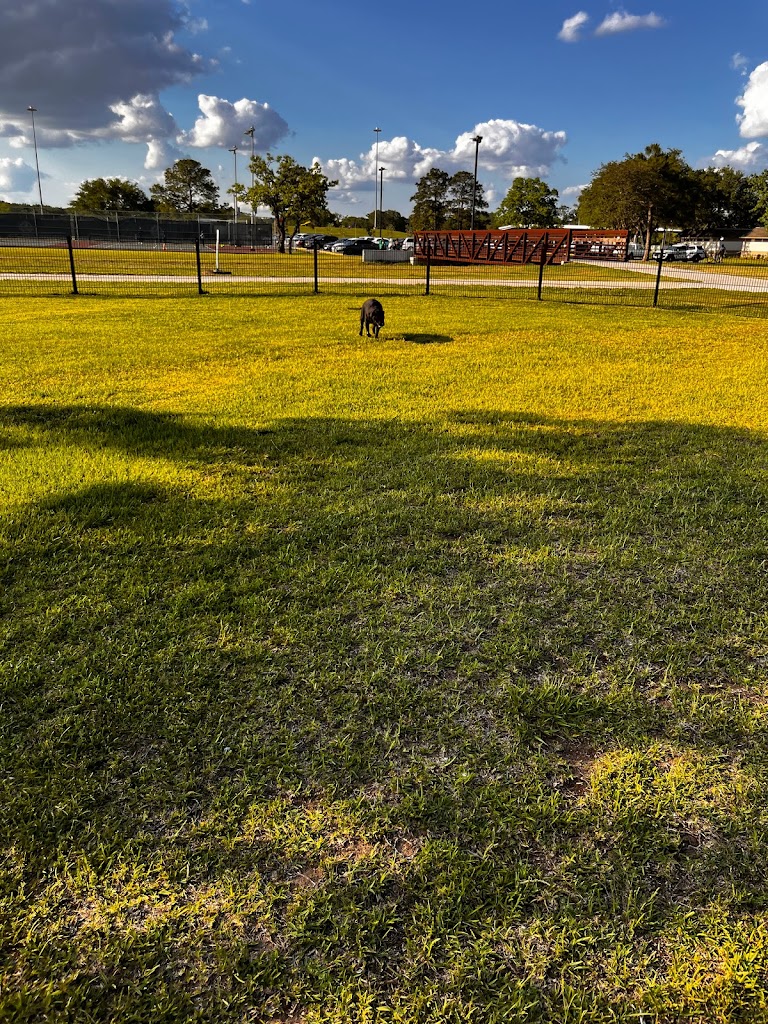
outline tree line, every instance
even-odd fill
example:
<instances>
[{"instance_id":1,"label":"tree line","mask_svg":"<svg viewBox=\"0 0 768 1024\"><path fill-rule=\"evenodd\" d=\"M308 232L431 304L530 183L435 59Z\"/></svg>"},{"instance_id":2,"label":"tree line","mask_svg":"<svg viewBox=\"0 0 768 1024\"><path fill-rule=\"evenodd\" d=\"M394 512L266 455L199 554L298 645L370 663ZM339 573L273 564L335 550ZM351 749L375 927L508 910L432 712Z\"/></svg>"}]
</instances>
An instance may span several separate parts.
<instances>
[{"instance_id":1,"label":"tree line","mask_svg":"<svg viewBox=\"0 0 768 1024\"><path fill-rule=\"evenodd\" d=\"M768 228L768 170L750 176L732 167L691 169L677 149L663 149L655 142L640 152L600 165L573 208L560 203L558 191L537 177L515 177L496 211L490 212L482 183L466 170L451 174L433 167L417 183L409 219L395 210L373 212L363 217L340 217L328 208L328 192L339 183L324 176L318 163L306 168L290 156L253 156L249 166L251 186L239 182L227 190L234 204L247 202L253 210L266 206L274 219L281 251L303 224L367 228L378 218L379 226L390 231L468 229L474 214L475 228L499 227L546 228L581 222L596 228L623 228L644 239L647 256L655 232L662 227L674 227L692 236L711 236L728 229L749 229L759 223ZM233 204L221 203L220 192L209 170L193 159L184 157L165 170L163 181L150 187L148 196L136 183L120 178L83 180L68 208L74 212L151 211L167 216L196 216L229 217ZM0 208L12 209L11 204L0 204Z\"/></svg>"}]
</instances>

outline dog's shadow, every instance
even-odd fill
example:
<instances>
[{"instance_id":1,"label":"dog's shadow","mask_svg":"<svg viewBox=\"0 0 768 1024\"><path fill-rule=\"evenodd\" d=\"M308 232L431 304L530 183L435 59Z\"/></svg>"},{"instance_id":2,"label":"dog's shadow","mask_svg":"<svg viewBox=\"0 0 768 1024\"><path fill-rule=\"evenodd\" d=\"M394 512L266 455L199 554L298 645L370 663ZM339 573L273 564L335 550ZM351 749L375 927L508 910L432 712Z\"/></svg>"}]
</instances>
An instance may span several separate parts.
<instances>
[{"instance_id":1,"label":"dog's shadow","mask_svg":"<svg viewBox=\"0 0 768 1024\"><path fill-rule=\"evenodd\" d=\"M454 340L451 336L439 334L423 333L404 333L402 337L404 341L416 344L444 344L452 342Z\"/></svg>"}]
</instances>

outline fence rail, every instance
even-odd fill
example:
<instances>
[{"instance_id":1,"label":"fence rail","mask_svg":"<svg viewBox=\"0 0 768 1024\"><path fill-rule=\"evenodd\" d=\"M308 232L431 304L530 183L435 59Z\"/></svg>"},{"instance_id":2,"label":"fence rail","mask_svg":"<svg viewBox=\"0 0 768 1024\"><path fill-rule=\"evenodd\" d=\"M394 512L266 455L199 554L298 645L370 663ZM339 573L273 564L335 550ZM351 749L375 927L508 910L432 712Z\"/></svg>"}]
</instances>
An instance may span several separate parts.
<instances>
[{"instance_id":1,"label":"fence rail","mask_svg":"<svg viewBox=\"0 0 768 1024\"><path fill-rule=\"evenodd\" d=\"M415 294L505 297L515 299L705 310L726 309L738 315L768 316L768 266L763 262L729 257L721 263L673 263L618 259L615 252L605 253L609 243L591 242L590 246L604 246L587 258L577 253L573 237L567 243L559 236L499 241L484 232L464 233L460 239L428 233L418 234L411 262L376 262L376 252L368 252L365 258L303 248L283 255L270 245L214 245L200 239L172 242L122 242L101 238L83 242L70 236L54 238L0 238L0 296L94 295L127 296L158 296L308 294L402 295Z\"/></svg>"}]
</instances>

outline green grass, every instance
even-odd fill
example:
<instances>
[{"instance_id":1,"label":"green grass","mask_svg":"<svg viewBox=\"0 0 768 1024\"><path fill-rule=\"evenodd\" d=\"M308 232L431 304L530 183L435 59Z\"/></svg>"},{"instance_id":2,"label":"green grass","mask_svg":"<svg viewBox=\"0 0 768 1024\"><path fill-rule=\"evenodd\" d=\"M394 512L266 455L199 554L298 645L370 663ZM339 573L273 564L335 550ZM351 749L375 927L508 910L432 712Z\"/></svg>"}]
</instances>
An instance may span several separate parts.
<instances>
[{"instance_id":1,"label":"green grass","mask_svg":"<svg viewBox=\"0 0 768 1024\"><path fill-rule=\"evenodd\" d=\"M758 325L732 316L415 296L387 299L387 325L378 340L357 337L358 296L317 298L2 301L4 341L0 350L0 807L0 1019L16 1022L269 1022L312 1024L768 1022L768 445L768 341Z\"/></svg>"}]
</instances>

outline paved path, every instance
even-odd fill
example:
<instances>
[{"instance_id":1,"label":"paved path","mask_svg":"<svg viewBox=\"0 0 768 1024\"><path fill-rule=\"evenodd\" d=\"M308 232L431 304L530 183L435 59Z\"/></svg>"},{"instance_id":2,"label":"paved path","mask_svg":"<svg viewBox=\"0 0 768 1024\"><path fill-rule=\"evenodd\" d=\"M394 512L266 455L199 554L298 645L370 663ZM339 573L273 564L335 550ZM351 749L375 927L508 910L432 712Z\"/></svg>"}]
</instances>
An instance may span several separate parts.
<instances>
[{"instance_id":1,"label":"paved path","mask_svg":"<svg viewBox=\"0 0 768 1024\"><path fill-rule=\"evenodd\" d=\"M768 275L758 277L754 274L743 274L718 271L697 265L680 267L664 263L662 267L661 286L668 289L672 280L683 281L685 287L705 287L724 291L768 292ZM634 261L629 261L620 265L622 269L636 273L650 276L655 280L659 269L655 262L651 264ZM609 261L572 261L581 263L616 269L617 263Z\"/></svg>"}]
</instances>

